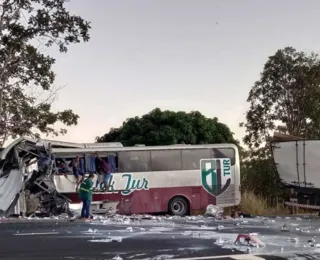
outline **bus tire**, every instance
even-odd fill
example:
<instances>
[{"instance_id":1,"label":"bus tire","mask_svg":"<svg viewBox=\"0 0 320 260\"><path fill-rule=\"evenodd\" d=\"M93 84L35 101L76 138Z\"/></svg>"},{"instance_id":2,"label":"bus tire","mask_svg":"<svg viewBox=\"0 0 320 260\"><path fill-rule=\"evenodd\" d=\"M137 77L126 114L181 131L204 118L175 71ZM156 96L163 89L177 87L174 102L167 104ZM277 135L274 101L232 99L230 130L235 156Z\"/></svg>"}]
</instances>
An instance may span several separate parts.
<instances>
[{"instance_id":1,"label":"bus tire","mask_svg":"<svg viewBox=\"0 0 320 260\"><path fill-rule=\"evenodd\" d=\"M179 196L175 196L177 197L173 197L169 202L168 208L171 215L180 216L184 216L188 214L189 210L189 205L188 201L185 197Z\"/></svg>"}]
</instances>

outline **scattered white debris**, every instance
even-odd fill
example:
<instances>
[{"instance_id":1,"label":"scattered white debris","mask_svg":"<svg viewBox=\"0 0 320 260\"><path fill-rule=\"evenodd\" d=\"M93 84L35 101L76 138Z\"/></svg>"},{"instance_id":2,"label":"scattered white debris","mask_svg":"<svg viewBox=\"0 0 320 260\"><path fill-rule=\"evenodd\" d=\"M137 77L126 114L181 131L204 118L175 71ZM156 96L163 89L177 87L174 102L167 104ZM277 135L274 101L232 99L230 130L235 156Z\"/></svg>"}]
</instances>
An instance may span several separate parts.
<instances>
[{"instance_id":1,"label":"scattered white debris","mask_svg":"<svg viewBox=\"0 0 320 260\"><path fill-rule=\"evenodd\" d=\"M205 232L205 231L200 232L194 231L196 232L192 232L192 237L196 238L205 239L217 239L217 238L219 234L219 233L209 231Z\"/></svg>"},{"instance_id":2,"label":"scattered white debris","mask_svg":"<svg viewBox=\"0 0 320 260\"><path fill-rule=\"evenodd\" d=\"M93 238L93 240L89 240L89 242L94 242L107 243L112 242L112 239L111 238L108 238L104 239L98 239L94 240Z\"/></svg>"},{"instance_id":3,"label":"scattered white debris","mask_svg":"<svg viewBox=\"0 0 320 260\"><path fill-rule=\"evenodd\" d=\"M289 238L289 241L294 243L298 243L299 241L300 240L296 237L292 238Z\"/></svg>"},{"instance_id":4,"label":"scattered white debris","mask_svg":"<svg viewBox=\"0 0 320 260\"><path fill-rule=\"evenodd\" d=\"M211 227L206 225L202 225L201 224L200 229L213 230L219 230L219 228L220 224L218 227ZM221 227L223 227L222 225Z\"/></svg>"},{"instance_id":5,"label":"scattered white debris","mask_svg":"<svg viewBox=\"0 0 320 260\"><path fill-rule=\"evenodd\" d=\"M225 228L224 227L223 225L218 225L217 230L219 230L219 231Z\"/></svg>"},{"instance_id":6,"label":"scattered white debris","mask_svg":"<svg viewBox=\"0 0 320 260\"><path fill-rule=\"evenodd\" d=\"M214 244L218 245L222 245L226 243L228 241L221 239L223 238L219 238Z\"/></svg>"},{"instance_id":7,"label":"scattered white debris","mask_svg":"<svg viewBox=\"0 0 320 260\"><path fill-rule=\"evenodd\" d=\"M111 237L111 240L117 242L122 242L122 237L118 236L116 237Z\"/></svg>"},{"instance_id":8,"label":"scattered white debris","mask_svg":"<svg viewBox=\"0 0 320 260\"><path fill-rule=\"evenodd\" d=\"M133 232L133 228L132 227L128 227L126 230L129 232Z\"/></svg>"},{"instance_id":9,"label":"scattered white debris","mask_svg":"<svg viewBox=\"0 0 320 260\"><path fill-rule=\"evenodd\" d=\"M118 237L114 236L115 237L110 237L102 239L94 239L88 241L90 242L106 243L115 242L122 242L122 237Z\"/></svg>"},{"instance_id":10,"label":"scattered white debris","mask_svg":"<svg viewBox=\"0 0 320 260\"><path fill-rule=\"evenodd\" d=\"M192 232L192 237L195 238L200 238L201 234L200 232Z\"/></svg>"},{"instance_id":11,"label":"scattered white debris","mask_svg":"<svg viewBox=\"0 0 320 260\"><path fill-rule=\"evenodd\" d=\"M98 231L99 230L95 229L94 230L90 228L89 228L87 232L88 233L97 233Z\"/></svg>"},{"instance_id":12,"label":"scattered white debris","mask_svg":"<svg viewBox=\"0 0 320 260\"><path fill-rule=\"evenodd\" d=\"M130 219L126 219L122 222L125 224L130 224L131 223Z\"/></svg>"},{"instance_id":13,"label":"scattered white debris","mask_svg":"<svg viewBox=\"0 0 320 260\"><path fill-rule=\"evenodd\" d=\"M290 231L287 227L283 226L281 229L282 232L289 232Z\"/></svg>"},{"instance_id":14,"label":"scattered white debris","mask_svg":"<svg viewBox=\"0 0 320 260\"><path fill-rule=\"evenodd\" d=\"M17 233L13 235L25 236L38 235L51 235L60 234L57 232L47 232L45 233Z\"/></svg>"},{"instance_id":15,"label":"scattered white debris","mask_svg":"<svg viewBox=\"0 0 320 260\"><path fill-rule=\"evenodd\" d=\"M132 259L138 259L133 257L139 257L144 256L147 254L145 253L138 253L140 254L136 254L129 257L128 260L129 258Z\"/></svg>"},{"instance_id":16,"label":"scattered white debris","mask_svg":"<svg viewBox=\"0 0 320 260\"><path fill-rule=\"evenodd\" d=\"M308 243L315 243L315 238L311 238L313 239L308 240Z\"/></svg>"},{"instance_id":17,"label":"scattered white debris","mask_svg":"<svg viewBox=\"0 0 320 260\"><path fill-rule=\"evenodd\" d=\"M174 257L174 255L160 255L150 258L140 259L143 260L163 260L170 259Z\"/></svg>"},{"instance_id":18,"label":"scattered white debris","mask_svg":"<svg viewBox=\"0 0 320 260\"><path fill-rule=\"evenodd\" d=\"M206 210L205 215L210 216L216 217L222 214L223 214L223 209L217 206L211 204L207 206Z\"/></svg>"},{"instance_id":19,"label":"scattered white debris","mask_svg":"<svg viewBox=\"0 0 320 260\"><path fill-rule=\"evenodd\" d=\"M149 229L149 232L158 232L156 233L161 232L172 231L173 229L174 228L160 227L153 227Z\"/></svg>"}]
</instances>

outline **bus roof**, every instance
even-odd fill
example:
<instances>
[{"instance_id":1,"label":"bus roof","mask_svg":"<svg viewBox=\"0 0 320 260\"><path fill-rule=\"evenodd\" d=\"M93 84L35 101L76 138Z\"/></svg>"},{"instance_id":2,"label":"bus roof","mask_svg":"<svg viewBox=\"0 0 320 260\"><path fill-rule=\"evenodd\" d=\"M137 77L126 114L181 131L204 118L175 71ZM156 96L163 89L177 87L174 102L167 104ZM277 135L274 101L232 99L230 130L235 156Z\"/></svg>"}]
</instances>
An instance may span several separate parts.
<instances>
[{"instance_id":1,"label":"bus roof","mask_svg":"<svg viewBox=\"0 0 320 260\"><path fill-rule=\"evenodd\" d=\"M145 146L123 147L103 147L81 148L52 148L52 152L55 153L87 153L102 152L106 152L111 151L109 152L128 151L136 151L157 150L178 150L183 149L183 150L187 149L216 148L233 148L237 151L238 149L236 145L228 143L229 144L214 144L192 145L179 145L157 146Z\"/></svg>"},{"instance_id":2,"label":"bus roof","mask_svg":"<svg viewBox=\"0 0 320 260\"><path fill-rule=\"evenodd\" d=\"M50 147L63 148L78 148L76 149L83 148L94 148L113 147L123 147L122 143L118 142L114 142L96 143L76 143L63 141L59 141L46 139L40 139L39 138L38 143L46 144L50 144L52 146Z\"/></svg>"}]
</instances>

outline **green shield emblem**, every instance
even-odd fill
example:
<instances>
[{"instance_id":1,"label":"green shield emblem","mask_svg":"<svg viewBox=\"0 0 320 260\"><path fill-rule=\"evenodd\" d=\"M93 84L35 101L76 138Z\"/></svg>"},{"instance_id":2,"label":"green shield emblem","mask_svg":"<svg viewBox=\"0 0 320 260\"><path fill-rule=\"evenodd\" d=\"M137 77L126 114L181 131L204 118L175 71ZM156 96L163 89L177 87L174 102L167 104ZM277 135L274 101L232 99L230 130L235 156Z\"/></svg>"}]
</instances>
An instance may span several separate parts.
<instances>
[{"instance_id":1,"label":"green shield emblem","mask_svg":"<svg viewBox=\"0 0 320 260\"><path fill-rule=\"evenodd\" d=\"M217 159L203 159L200 161L201 169L201 183L204 189L210 194L214 196L218 196L224 192L230 185L231 181L231 159L227 158Z\"/></svg>"}]
</instances>

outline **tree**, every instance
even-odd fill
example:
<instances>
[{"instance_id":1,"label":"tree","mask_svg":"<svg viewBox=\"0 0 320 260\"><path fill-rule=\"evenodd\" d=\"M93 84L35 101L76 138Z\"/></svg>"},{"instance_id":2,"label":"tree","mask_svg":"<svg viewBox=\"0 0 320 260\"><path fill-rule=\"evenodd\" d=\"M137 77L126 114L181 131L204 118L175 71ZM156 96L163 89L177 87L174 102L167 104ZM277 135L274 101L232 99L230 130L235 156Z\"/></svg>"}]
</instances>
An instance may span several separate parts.
<instances>
[{"instance_id":1,"label":"tree","mask_svg":"<svg viewBox=\"0 0 320 260\"><path fill-rule=\"evenodd\" d=\"M58 46L60 52L67 52L69 45L89 40L89 34L90 24L79 16L70 14L65 7L67 0L3 0L0 6L0 141L0 146L10 136L15 137L19 135L30 135L34 134L36 130L46 134L58 134L67 132L64 129L56 130L52 127L57 121L69 126L77 123L78 115L74 114L72 110L66 110L55 113L51 111L52 89L55 78L55 74L52 69L55 59L45 54L45 52L36 46L36 42L45 47ZM33 88L39 89L51 93L48 98L40 101L36 98L38 97L29 90Z\"/></svg>"},{"instance_id":2,"label":"tree","mask_svg":"<svg viewBox=\"0 0 320 260\"><path fill-rule=\"evenodd\" d=\"M270 57L264 66L260 79L256 82L250 91L247 101L250 105L249 109L246 113L246 122L241 124L247 130L243 141L251 148L256 148L267 142L271 132L275 130L285 134L300 136L307 138L313 138L320 137L320 60L318 55L314 53L308 54L298 51L291 47L287 47L277 51L274 55Z\"/></svg>"},{"instance_id":3,"label":"tree","mask_svg":"<svg viewBox=\"0 0 320 260\"><path fill-rule=\"evenodd\" d=\"M242 162L242 185L244 189L252 190L257 194L270 198L274 202L277 196L284 198L286 194L272 159L269 142L272 132L276 131L287 134L309 138L315 138L320 137L320 60L318 55L314 53L308 54L303 52L299 52L290 46L277 51L274 55L269 57L264 67L259 80L254 85L250 91L247 101L251 105L246 113L246 122L239 124L245 128L246 134L243 140L249 148Z\"/></svg>"},{"instance_id":4,"label":"tree","mask_svg":"<svg viewBox=\"0 0 320 260\"><path fill-rule=\"evenodd\" d=\"M187 144L227 143L231 143L238 144L228 126L218 121L217 117L213 119L207 118L197 111L189 113L184 112L162 111L158 108L156 108L149 113L142 116L127 119L120 128L114 128L104 135L97 138L97 142L120 142L125 146L132 146L136 144L144 144L149 146L156 145Z\"/></svg>"}]
</instances>

